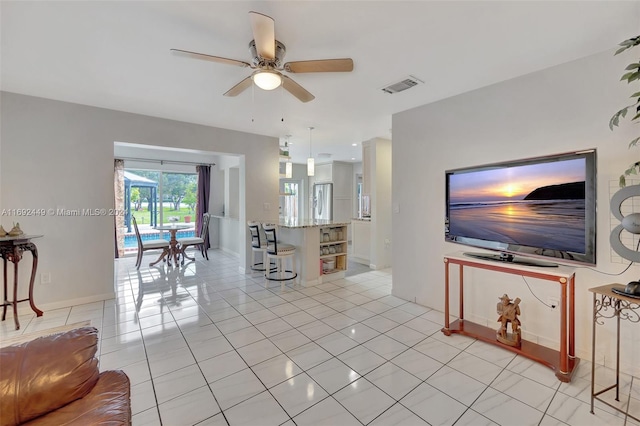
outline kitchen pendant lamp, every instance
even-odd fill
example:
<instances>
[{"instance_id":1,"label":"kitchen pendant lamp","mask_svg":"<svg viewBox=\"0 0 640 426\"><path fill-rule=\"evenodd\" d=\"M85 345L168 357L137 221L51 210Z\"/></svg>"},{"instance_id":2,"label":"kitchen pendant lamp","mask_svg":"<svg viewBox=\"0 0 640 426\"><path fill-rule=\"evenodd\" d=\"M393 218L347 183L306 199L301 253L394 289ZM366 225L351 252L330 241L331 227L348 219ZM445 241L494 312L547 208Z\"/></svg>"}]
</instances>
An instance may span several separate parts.
<instances>
[{"instance_id":1,"label":"kitchen pendant lamp","mask_svg":"<svg viewBox=\"0 0 640 426\"><path fill-rule=\"evenodd\" d=\"M288 134L284 136L286 137L283 150L281 147L281 155L287 157L287 159L285 163L285 178L290 179L292 178L292 163L289 154L289 138L292 136Z\"/></svg>"},{"instance_id":2,"label":"kitchen pendant lamp","mask_svg":"<svg viewBox=\"0 0 640 426\"><path fill-rule=\"evenodd\" d=\"M287 161L285 164L285 176L287 179L291 179L292 177L292 163L291 161Z\"/></svg>"},{"instance_id":3,"label":"kitchen pendant lamp","mask_svg":"<svg viewBox=\"0 0 640 426\"><path fill-rule=\"evenodd\" d=\"M312 143L311 134L314 127L309 127L309 133L310 135L309 140L310 140L309 144L310 150L309 157L307 160L307 175L310 176L314 176L315 172L315 164L314 159L312 156Z\"/></svg>"}]
</instances>

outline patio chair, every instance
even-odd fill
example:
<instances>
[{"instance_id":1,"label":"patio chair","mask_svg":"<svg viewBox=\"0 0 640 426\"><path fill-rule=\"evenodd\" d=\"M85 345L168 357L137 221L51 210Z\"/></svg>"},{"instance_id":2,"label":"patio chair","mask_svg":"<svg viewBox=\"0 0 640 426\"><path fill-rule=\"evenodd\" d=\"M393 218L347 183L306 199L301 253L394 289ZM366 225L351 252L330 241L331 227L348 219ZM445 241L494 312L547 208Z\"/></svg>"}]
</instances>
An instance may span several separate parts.
<instances>
[{"instance_id":1,"label":"patio chair","mask_svg":"<svg viewBox=\"0 0 640 426\"><path fill-rule=\"evenodd\" d=\"M209 240L209 233L208 229L210 220L210 215L206 213L203 216L202 224L199 236L193 237L178 238L177 240L180 246L180 252L182 256L181 265L184 265L185 259L186 258L193 261L195 258L187 256L186 251L187 247L192 246L198 246L202 256L208 260L208 255L207 248Z\"/></svg>"},{"instance_id":2,"label":"patio chair","mask_svg":"<svg viewBox=\"0 0 640 426\"><path fill-rule=\"evenodd\" d=\"M167 257L170 253L170 242L163 239L142 240L135 217L131 216L133 222L137 240L138 244L138 250L135 268L139 270L141 263L144 251L157 250L162 250L160 257L154 262L149 265L151 266L159 262L161 260L166 261Z\"/></svg>"}]
</instances>

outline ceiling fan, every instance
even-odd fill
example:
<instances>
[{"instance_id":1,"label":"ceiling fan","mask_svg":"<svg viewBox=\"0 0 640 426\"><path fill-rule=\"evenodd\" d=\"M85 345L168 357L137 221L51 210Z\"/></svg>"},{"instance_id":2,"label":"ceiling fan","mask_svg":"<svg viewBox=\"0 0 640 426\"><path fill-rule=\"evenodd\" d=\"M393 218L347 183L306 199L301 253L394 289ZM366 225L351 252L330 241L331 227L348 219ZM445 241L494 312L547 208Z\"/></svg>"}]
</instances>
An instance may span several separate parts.
<instances>
[{"instance_id":1,"label":"ceiling fan","mask_svg":"<svg viewBox=\"0 0 640 426\"><path fill-rule=\"evenodd\" d=\"M251 11L249 13L254 39L248 44L252 57L251 63L243 61L178 49L171 49L171 51L198 59L243 67L249 67L255 70L252 74L241 81L226 92L223 96L237 96L251 86L252 82L264 90L273 90L281 85L286 90L303 102L309 102L316 97L282 72L295 73L328 72L351 72L353 68L353 60L348 58L298 61L282 63L286 50L285 45L275 39L275 27L273 18L260 13Z\"/></svg>"}]
</instances>

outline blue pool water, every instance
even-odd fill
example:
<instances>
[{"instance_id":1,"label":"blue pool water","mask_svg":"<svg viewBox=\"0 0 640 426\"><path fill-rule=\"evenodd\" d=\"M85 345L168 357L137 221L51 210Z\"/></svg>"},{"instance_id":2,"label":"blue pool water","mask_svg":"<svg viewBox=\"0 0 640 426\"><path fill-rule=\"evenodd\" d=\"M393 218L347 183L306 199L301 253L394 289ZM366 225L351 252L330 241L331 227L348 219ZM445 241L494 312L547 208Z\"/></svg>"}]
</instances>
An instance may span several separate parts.
<instances>
[{"instance_id":1,"label":"blue pool water","mask_svg":"<svg viewBox=\"0 0 640 426\"><path fill-rule=\"evenodd\" d=\"M125 239L124 244L125 248L133 248L137 247L137 240L135 234L125 235ZM178 231L176 234L176 238L194 237L195 235L194 230ZM160 238L160 232L156 233L141 234L141 239L144 241L152 240ZM170 240L170 235L167 231L164 234L164 239L168 241Z\"/></svg>"}]
</instances>

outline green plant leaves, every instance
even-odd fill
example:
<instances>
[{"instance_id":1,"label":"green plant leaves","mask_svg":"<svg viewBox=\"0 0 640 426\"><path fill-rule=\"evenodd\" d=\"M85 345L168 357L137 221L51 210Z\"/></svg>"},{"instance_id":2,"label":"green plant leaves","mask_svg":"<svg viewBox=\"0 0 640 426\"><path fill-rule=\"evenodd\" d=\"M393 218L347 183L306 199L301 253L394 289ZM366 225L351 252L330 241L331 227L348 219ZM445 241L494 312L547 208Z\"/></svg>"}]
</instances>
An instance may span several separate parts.
<instances>
[{"instance_id":1,"label":"green plant leaves","mask_svg":"<svg viewBox=\"0 0 640 426\"><path fill-rule=\"evenodd\" d=\"M636 114L629 120L634 121L640 119L640 92L635 92L630 97L638 100L633 104L625 107L614 114L609 121L609 126L611 130L619 125L620 119L626 117L629 108L635 107ZM626 67L624 71L629 71L622 75L620 81L627 81L628 84L640 79L640 62L633 62ZM619 182L620 187L626 186L626 176L639 174L640 170L640 160L630 165L620 177ZM620 48L613 55L617 55L635 46L640 45L640 34L638 36L625 40L619 44ZM628 148L637 147L640 143L640 136L630 141Z\"/></svg>"},{"instance_id":2,"label":"green plant leaves","mask_svg":"<svg viewBox=\"0 0 640 426\"><path fill-rule=\"evenodd\" d=\"M628 106L624 108L615 113L610 120L609 125L610 129L613 130L613 127L619 125L619 121L622 116L622 118L626 117L627 112L630 106Z\"/></svg>"},{"instance_id":3,"label":"green plant leaves","mask_svg":"<svg viewBox=\"0 0 640 426\"><path fill-rule=\"evenodd\" d=\"M640 44L640 36L637 36L624 41L618 45L623 46L617 50L614 55L616 55L625 51L630 48Z\"/></svg>"},{"instance_id":4,"label":"green plant leaves","mask_svg":"<svg viewBox=\"0 0 640 426\"><path fill-rule=\"evenodd\" d=\"M622 81L627 80L627 83L631 83L633 81L640 79L640 71L634 71L636 72L632 72L626 73L622 76L620 80Z\"/></svg>"},{"instance_id":5,"label":"green plant leaves","mask_svg":"<svg viewBox=\"0 0 640 426\"><path fill-rule=\"evenodd\" d=\"M635 163L631 164L627 170L625 170L624 174L619 177L619 186L621 187L625 187L626 185L626 176L635 175L640 171L640 161Z\"/></svg>"},{"instance_id":6,"label":"green plant leaves","mask_svg":"<svg viewBox=\"0 0 640 426\"><path fill-rule=\"evenodd\" d=\"M640 36L636 36L626 40L620 43L620 46L624 46L631 47L635 45L640 44Z\"/></svg>"},{"instance_id":7,"label":"green plant leaves","mask_svg":"<svg viewBox=\"0 0 640 426\"><path fill-rule=\"evenodd\" d=\"M628 176L633 174L634 175L638 174L638 170L640 169L640 162L637 162L633 164L625 171L625 175Z\"/></svg>"}]
</instances>

